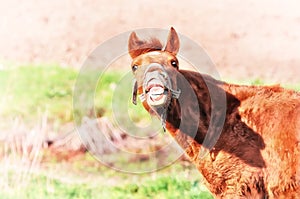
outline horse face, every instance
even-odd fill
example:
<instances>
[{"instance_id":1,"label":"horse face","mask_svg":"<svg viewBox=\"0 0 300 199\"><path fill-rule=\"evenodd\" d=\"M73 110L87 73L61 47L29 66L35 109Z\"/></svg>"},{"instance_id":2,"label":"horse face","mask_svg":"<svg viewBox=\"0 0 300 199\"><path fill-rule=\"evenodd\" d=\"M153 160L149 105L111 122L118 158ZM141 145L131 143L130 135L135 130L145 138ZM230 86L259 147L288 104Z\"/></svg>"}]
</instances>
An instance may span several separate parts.
<instances>
[{"instance_id":1,"label":"horse face","mask_svg":"<svg viewBox=\"0 0 300 199\"><path fill-rule=\"evenodd\" d=\"M175 30L171 28L166 46L164 50L162 50L162 45L158 40L154 39L148 41L140 40L134 32L130 35L128 49L131 56L133 60L132 61L131 67L136 80L135 87L134 85L133 100L135 104L135 95L139 94L143 96L143 104L148 111L150 105L152 107L166 106L173 94L176 93L177 88L176 83L176 74L178 70L178 59L175 57L179 49L179 39L177 34Z\"/></svg>"}]
</instances>

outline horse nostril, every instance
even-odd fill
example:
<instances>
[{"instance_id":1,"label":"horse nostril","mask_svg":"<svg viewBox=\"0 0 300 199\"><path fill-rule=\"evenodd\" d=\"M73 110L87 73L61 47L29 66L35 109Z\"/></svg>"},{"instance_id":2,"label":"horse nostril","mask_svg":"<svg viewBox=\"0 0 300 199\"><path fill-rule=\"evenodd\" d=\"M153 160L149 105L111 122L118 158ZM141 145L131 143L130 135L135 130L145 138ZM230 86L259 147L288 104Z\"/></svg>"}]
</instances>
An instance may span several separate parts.
<instances>
[{"instance_id":1,"label":"horse nostril","mask_svg":"<svg viewBox=\"0 0 300 199\"><path fill-rule=\"evenodd\" d=\"M162 77L165 79L169 78L168 77L167 73L165 72L161 72Z\"/></svg>"}]
</instances>

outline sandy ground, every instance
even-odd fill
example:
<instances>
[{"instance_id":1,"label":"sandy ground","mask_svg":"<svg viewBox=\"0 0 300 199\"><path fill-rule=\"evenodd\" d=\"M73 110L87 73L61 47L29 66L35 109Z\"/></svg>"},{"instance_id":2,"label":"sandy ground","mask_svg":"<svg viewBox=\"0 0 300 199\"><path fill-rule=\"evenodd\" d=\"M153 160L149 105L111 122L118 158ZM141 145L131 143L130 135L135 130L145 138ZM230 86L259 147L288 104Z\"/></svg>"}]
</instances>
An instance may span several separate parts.
<instances>
[{"instance_id":1,"label":"sandy ground","mask_svg":"<svg viewBox=\"0 0 300 199\"><path fill-rule=\"evenodd\" d=\"M213 0L187 1L154 1L143 0L139 1L105 0L98 1L94 0L54 0L50 1L42 0L12 0L1 2L0 11L1 15L0 22L0 53L1 67L8 67L12 64L39 63L54 63L79 68L87 56L96 46L118 34L140 28L151 27L167 29L173 25L179 33L185 35L204 47L216 65L221 77L234 80L262 78L271 82L291 83L300 82L300 10L300 4L297 0L281 1L277 0L247 1L230 0L222 1Z\"/></svg>"}]
</instances>

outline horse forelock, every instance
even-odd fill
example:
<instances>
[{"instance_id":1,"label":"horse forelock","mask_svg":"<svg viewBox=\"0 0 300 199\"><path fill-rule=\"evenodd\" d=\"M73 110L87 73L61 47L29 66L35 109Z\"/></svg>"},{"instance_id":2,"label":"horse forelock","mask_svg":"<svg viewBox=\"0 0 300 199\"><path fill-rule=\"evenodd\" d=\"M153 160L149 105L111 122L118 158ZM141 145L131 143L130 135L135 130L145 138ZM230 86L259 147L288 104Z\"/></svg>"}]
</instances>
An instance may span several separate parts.
<instances>
[{"instance_id":1,"label":"horse forelock","mask_svg":"<svg viewBox=\"0 0 300 199\"><path fill-rule=\"evenodd\" d=\"M153 51L161 51L163 47L162 43L156 38L152 38L149 40L142 40L137 42L134 48L129 51L129 54L134 58L142 54L144 54Z\"/></svg>"}]
</instances>

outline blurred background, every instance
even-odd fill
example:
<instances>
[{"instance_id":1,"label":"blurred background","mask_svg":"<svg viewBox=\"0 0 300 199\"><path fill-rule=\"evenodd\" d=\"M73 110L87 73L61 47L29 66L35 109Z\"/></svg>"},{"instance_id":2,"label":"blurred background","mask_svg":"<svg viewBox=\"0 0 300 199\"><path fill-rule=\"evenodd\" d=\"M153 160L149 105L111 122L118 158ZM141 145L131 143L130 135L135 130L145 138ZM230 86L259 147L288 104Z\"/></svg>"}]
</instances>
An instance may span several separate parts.
<instances>
[{"instance_id":1,"label":"blurred background","mask_svg":"<svg viewBox=\"0 0 300 199\"><path fill-rule=\"evenodd\" d=\"M4 63L15 63L19 64L28 63L53 63L65 66L79 68L88 54L98 45L118 34L140 28L163 28L167 29L171 26L175 27L177 31L189 37L204 47L217 65L222 77L243 78L265 78L276 81L298 81L295 73L299 72L299 42L300 22L299 3L295 0L287 2L276 0L248 1L241 4L235 0L219 1L190 1L183 3L168 1L155 2L146 0L138 1L129 0L125 2L120 0L107 1L103 0L99 1L91 0L86 1L56 0L49 2L36 0L24 1L13 0L6 3L1 2L0 49L0 59L4 62L2 67L6 67Z\"/></svg>"},{"instance_id":2,"label":"blurred background","mask_svg":"<svg viewBox=\"0 0 300 199\"><path fill-rule=\"evenodd\" d=\"M86 152L86 147L78 137L74 123L74 111L72 105L72 94L78 73L89 54L100 44L122 33L142 28L158 28L169 29L172 25L179 33L188 37L203 47L214 62L222 80L235 83L256 84L271 84L280 83L287 88L300 89L300 21L299 2L295 0L286 1L270 0L240 2L236 0L216 1L201 0L176 2L168 0L159 2L146 0L137 1L105 0L98 1L60 0L47 1L25 0L1 1L0 12L0 141L0 198L175 198L179 197L190 198L210 198L210 195L201 183L201 176L184 156L170 166L159 171L141 175L124 173L111 169L115 161L128 165L132 170L151 164L151 157L144 155L138 155L129 161L117 159L116 151L101 140L94 144L102 145L96 150L99 155L114 157L106 166L102 164ZM151 140L136 142L110 122L111 110L107 108L112 98L112 93L107 88L114 89L124 71L129 71L130 60L128 55L116 70L103 79L102 86L98 88L95 98L96 108L90 107L97 117L96 122L87 115L79 128L86 128L90 135L97 134L93 127L97 126L105 132L116 146L137 153L155 151L170 141L167 135L159 135ZM141 107L137 107L139 114L131 113L132 120L142 124L147 123L149 119ZM169 151L162 151L162 156L169 156Z\"/></svg>"}]
</instances>

